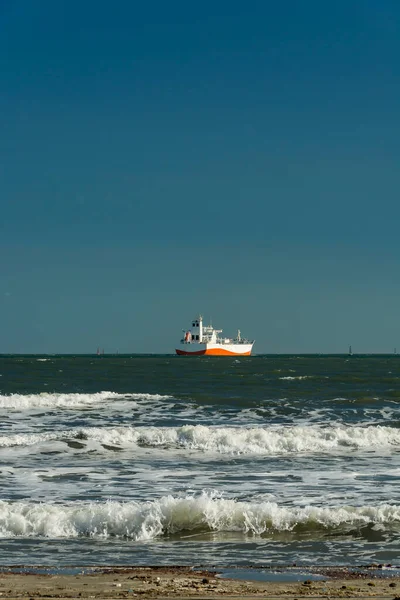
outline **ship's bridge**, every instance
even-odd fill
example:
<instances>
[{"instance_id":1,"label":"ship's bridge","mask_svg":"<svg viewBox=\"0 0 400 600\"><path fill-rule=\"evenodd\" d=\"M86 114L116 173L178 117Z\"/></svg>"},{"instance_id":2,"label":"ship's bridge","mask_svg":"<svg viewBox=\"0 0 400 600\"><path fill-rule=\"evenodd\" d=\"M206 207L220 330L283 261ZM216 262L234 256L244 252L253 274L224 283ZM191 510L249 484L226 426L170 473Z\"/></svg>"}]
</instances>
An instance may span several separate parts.
<instances>
[{"instance_id":1,"label":"ship's bridge","mask_svg":"<svg viewBox=\"0 0 400 600\"><path fill-rule=\"evenodd\" d=\"M192 320L191 328L187 330L183 330L184 336L181 342L184 343L218 344L224 345L225 344L247 344L251 343L247 339L243 339L241 336L240 330L238 330L237 336L234 340L218 336L224 331L221 329L214 329L212 325L204 326L203 323L203 318L201 314L198 317Z\"/></svg>"}]
</instances>

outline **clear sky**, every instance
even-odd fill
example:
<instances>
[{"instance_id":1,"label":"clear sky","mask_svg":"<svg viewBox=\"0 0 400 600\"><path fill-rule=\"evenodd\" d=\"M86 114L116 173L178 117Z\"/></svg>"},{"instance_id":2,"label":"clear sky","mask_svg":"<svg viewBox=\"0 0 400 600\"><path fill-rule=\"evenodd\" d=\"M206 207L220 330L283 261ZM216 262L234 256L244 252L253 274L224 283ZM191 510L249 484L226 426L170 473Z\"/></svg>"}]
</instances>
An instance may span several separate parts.
<instances>
[{"instance_id":1,"label":"clear sky","mask_svg":"<svg viewBox=\"0 0 400 600\"><path fill-rule=\"evenodd\" d=\"M350 343L354 352L390 352L400 344L400 240L400 2L396 0L253 0L151 1L113 0L0 0L0 352L95 352L99 345L109 352L173 352L182 330L199 311L229 335L239 327L244 335L256 339L255 352L346 352Z\"/></svg>"}]
</instances>

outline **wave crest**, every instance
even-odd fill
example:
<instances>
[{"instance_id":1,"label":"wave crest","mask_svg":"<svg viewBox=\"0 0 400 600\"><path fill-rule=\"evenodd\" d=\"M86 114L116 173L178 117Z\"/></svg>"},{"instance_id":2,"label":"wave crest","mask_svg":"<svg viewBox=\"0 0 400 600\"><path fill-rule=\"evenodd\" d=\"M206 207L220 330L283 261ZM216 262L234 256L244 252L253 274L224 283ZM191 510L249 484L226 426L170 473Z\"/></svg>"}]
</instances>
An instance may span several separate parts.
<instances>
[{"instance_id":1,"label":"wave crest","mask_svg":"<svg viewBox=\"0 0 400 600\"><path fill-rule=\"evenodd\" d=\"M11 503L0 500L0 537L36 537L59 538L89 537L100 538L118 537L142 541L164 535L177 534L189 531L220 532L240 532L247 534L259 535L278 532L302 530L329 529L338 531L377 525L381 528L398 526L400 522L400 506L395 505L363 506L359 507L343 506L325 508L313 506L299 508L282 506L269 502L255 504L220 498L214 494L204 493L199 496L179 498L168 496L148 502L113 502L68 505L35 504L22 502Z\"/></svg>"},{"instance_id":2,"label":"wave crest","mask_svg":"<svg viewBox=\"0 0 400 600\"><path fill-rule=\"evenodd\" d=\"M237 455L247 455L252 454L268 456L301 453L342 452L358 450L386 450L397 449L400 445L400 429L384 426L368 426L362 427L340 425L323 427L317 426L297 426L256 428L230 427L211 427L200 425L187 425L179 427L144 427L84 428L55 432L47 432L40 434L18 434L10 436L0 436L0 447L29 446L55 440L61 441L70 439L93 440L106 445L124 447L140 447L182 449L199 452Z\"/></svg>"},{"instance_id":3,"label":"wave crest","mask_svg":"<svg viewBox=\"0 0 400 600\"><path fill-rule=\"evenodd\" d=\"M38 408L78 408L101 403L112 400L159 400L171 398L166 396L155 394L128 393L124 394L106 391L89 394L75 393L47 393L20 395L22 394L0 395L0 409L4 408L18 410L26 410Z\"/></svg>"}]
</instances>

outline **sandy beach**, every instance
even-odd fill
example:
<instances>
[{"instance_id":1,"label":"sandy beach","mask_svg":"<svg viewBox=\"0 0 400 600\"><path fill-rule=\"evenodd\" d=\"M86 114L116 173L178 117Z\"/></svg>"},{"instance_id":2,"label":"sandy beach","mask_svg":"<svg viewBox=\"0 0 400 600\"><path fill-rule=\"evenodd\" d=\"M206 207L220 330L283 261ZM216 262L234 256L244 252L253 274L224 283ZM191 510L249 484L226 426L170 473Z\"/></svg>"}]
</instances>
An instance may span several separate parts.
<instances>
[{"instance_id":1,"label":"sandy beach","mask_svg":"<svg viewBox=\"0 0 400 600\"><path fill-rule=\"evenodd\" d=\"M28 567L17 573L6 569L0 574L0 594L2 598L96 598L100 599L137 597L148 598L218 598L282 598L376 598L392 600L400 596L400 577L383 577L381 569L375 568L359 573L343 568L316 568L311 571L327 578L316 581L306 579L296 582L288 582L284 580L286 571L282 571L282 581L278 577L273 581L250 581L221 578L217 571L193 570L188 567L144 567L85 569L76 574L63 574L39 572Z\"/></svg>"}]
</instances>

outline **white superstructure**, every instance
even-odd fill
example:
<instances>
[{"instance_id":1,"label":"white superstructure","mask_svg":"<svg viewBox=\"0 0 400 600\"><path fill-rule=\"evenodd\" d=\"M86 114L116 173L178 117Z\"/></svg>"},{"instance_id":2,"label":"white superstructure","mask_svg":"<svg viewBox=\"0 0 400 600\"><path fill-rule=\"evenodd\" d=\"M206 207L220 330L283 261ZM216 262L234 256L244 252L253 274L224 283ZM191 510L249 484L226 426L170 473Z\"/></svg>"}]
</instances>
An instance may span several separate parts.
<instances>
[{"instance_id":1,"label":"white superstructure","mask_svg":"<svg viewBox=\"0 0 400 600\"><path fill-rule=\"evenodd\" d=\"M242 356L251 354L252 349L254 342L242 338L240 330L238 330L236 338L230 338L221 336L223 329L215 329L210 325L207 326L203 325L203 317L200 315L193 320L191 328L183 330L184 334L176 351L177 355L240 355Z\"/></svg>"}]
</instances>

